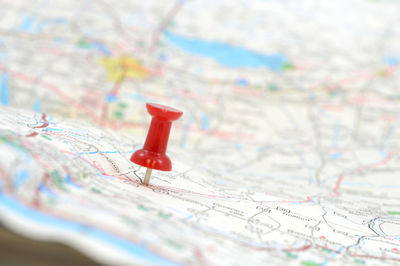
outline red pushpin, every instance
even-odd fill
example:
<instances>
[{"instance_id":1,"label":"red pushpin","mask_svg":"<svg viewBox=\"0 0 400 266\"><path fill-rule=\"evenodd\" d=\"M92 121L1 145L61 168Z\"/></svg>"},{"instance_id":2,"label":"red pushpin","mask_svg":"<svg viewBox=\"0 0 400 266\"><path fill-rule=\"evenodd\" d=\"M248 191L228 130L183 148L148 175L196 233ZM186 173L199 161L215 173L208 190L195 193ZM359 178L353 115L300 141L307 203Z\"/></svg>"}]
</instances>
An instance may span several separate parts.
<instances>
[{"instance_id":1,"label":"red pushpin","mask_svg":"<svg viewBox=\"0 0 400 266\"><path fill-rule=\"evenodd\" d=\"M130 160L135 163L142 166L147 167L144 183L147 186L149 182L152 170L153 169L164 171L171 171L172 169L170 158L166 155L166 151L171 127L172 121L179 119L182 116L183 112L173 108L163 105L152 103L146 103L146 107L152 118L150 126L145 143L142 149L138 150L132 154Z\"/></svg>"}]
</instances>

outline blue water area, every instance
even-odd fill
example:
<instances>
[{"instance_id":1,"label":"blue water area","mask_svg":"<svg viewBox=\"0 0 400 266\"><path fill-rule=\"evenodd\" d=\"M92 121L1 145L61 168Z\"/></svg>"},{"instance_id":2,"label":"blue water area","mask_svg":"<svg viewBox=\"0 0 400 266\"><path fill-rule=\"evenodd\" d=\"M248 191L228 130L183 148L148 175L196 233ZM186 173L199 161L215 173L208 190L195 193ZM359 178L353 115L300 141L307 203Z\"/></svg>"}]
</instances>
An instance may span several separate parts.
<instances>
[{"instance_id":1,"label":"blue water area","mask_svg":"<svg viewBox=\"0 0 400 266\"><path fill-rule=\"evenodd\" d=\"M99 42L93 42L92 45L93 48L96 49L104 54L104 55L109 56L111 55L111 51L103 44Z\"/></svg>"},{"instance_id":2,"label":"blue water area","mask_svg":"<svg viewBox=\"0 0 400 266\"><path fill-rule=\"evenodd\" d=\"M65 182L70 185L76 188L81 188L81 187L72 181L71 178L70 174L66 174L65 178Z\"/></svg>"},{"instance_id":3,"label":"blue water area","mask_svg":"<svg viewBox=\"0 0 400 266\"><path fill-rule=\"evenodd\" d=\"M399 64L400 64L400 59L396 57L387 57L385 58L384 59L384 63L391 66L395 66Z\"/></svg>"},{"instance_id":4,"label":"blue water area","mask_svg":"<svg viewBox=\"0 0 400 266\"><path fill-rule=\"evenodd\" d=\"M18 30L26 32L29 32L31 30L34 23L34 19L30 16L25 16L23 19L22 23L18 26Z\"/></svg>"},{"instance_id":5,"label":"blue water area","mask_svg":"<svg viewBox=\"0 0 400 266\"><path fill-rule=\"evenodd\" d=\"M338 248L335 252L331 252L330 257L330 259L326 259L325 261L320 264L320 266L324 266L329 264L329 262L330 262L341 253L344 248L342 247Z\"/></svg>"},{"instance_id":6,"label":"blue water area","mask_svg":"<svg viewBox=\"0 0 400 266\"><path fill-rule=\"evenodd\" d=\"M44 128L42 130L43 132L50 131L58 131L59 132L64 131L64 129L49 127Z\"/></svg>"},{"instance_id":7,"label":"blue water area","mask_svg":"<svg viewBox=\"0 0 400 266\"><path fill-rule=\"evenodd\" d=\"M12 198L4 195L0 195L0 204L6 208L27 220L32 220L45 226L79 233L84 229L86 235L92 239L111 245L135 257L146 261L150 264L157 265L176 265L176 263L172 262L167 259L157 255L148 250L145 246L133 243L113 235L103 230L87 226L87 225L76 222L65 220L51 216L45 214L29 208L21 204Z\"/></svg>"},{"instance_id":8,"label":"blue water area","mask_svg":"<svg viewBox=\"0 0 400 266\"><path fill-rule=\"evenodd\" d=\"M57 195L45 185L44 184L40 184L38 188L39 191L44 194L51 196L51 197L55 197Z\"/></svg>"},{"instance_id":9,"label":"blue water area","mask_svg":"<svg viewBox=\"0 0 400 266\"><path fill-rule=\"evenodd\" d=\"M247 67L252 68L268 68L275 71L281 71L287 62L286 56L279 54L263 54L243 48L224 43L191 38L174 34L165 30L164 35L170 43L191 54L208 57L223 65L234 68L243 68Z\"/></svg>"},{"instance_id":10,"label":"blue water area","mask_svg":"<svg viewBox=\"0 0 400 266\"><path fill-rule=\"evenodd\" d=\"M41 113L42 109L41 107L41 103L37 98L34 102L33 107L33 111L39 113Z\"/></svg>"},{"instance_id":11,"label":"blue water area","mask_svg":"<svg viewBox=\"0 0 400 266\"><path fill-rule=\"evenodd\" d=\"M142 94L138 92L132 95L133 100L134 99L141 102L145 102L149 101L149 98L146 97Z\"/></svg>"},{"instance_id":12,"label":"blue water area","mask_svg":"<svg viewBox=\"0 0 400 266\"><path fill-rule=\"evenodd\" d=\"M157 103L160 101L157 99L153 98L149 96L145 96L139 92L135 93L128 93L124 94L122 98L126 98L133 99L140 102L152 102Z\"/></svg>"},{"instance_id":13,"label":"blue water area","mask_svg":"<svg viewBox=\"0 0 400 266\"><path fill-rule=\"evenodd\" d=\"M169 59L168 58L165 54L161 54L159 57L159 60L163 62L165 62Z\"/></svg>"},{"instance_id":14,"label":"blue water area","mask_svg":"<svg viewBox=\"0 0 400 266\"><path fill-rule=\"evenodd\" d=\"M208 130L210 128L210 124L209 117L207 114L204 114L202 118L202 127L201 125L202 130Z\"/></svg>"},{"instance_id":15,"label":"blue water area","mask_svg":"<svg viewBox=\"0 0 400 266\"><path fill-rule=\"evenodd\" d=\"M4 71L1 75L0 84L0 100L2 105L9 105L9 95L8 80L8 76Z\"/></svg>"},{"instance_id":16,"label":"blue water area","mask_svg":"<svg viewBox=\"0 0 400 266\"><path fill-rule=\"evenodd\" d=\"M237 79L236 82L237 85L240 86L248 86L249 82L245 79Z\"/></svg>"},{"instance_id":17,"label":"blue water area","mask_svg":"<svg viewBox=\"0 0 400 266\"><path fill-rule=\"evenodd\" d=\"M29 177L29 175L28 171L24 170L20 170L22 171L18 171L14 178L13 183L14 187L17 188Z\"/></svg>"},{"instance_id":18,"label":"blue water area","mask_svg":"<svg viewBox=\"0 0 400 266\"><path fill-rule=\"evenodd\" d=\"M337 159L343 156L343 153L341 152L337 153L334 153L330 155L330 158L333 159Z\"/></svg>"},{"instance_id":19,"label":"blue water area","mask_svg":"<svg viewBox=\"0 0 400 266\"><path fill-rule=\"evenodd\" d=\"M106 96L106 100L109 102L114 102L118 99L117 96L116 96L112 94L107 94Z\"/></svg>"}]
</instances>

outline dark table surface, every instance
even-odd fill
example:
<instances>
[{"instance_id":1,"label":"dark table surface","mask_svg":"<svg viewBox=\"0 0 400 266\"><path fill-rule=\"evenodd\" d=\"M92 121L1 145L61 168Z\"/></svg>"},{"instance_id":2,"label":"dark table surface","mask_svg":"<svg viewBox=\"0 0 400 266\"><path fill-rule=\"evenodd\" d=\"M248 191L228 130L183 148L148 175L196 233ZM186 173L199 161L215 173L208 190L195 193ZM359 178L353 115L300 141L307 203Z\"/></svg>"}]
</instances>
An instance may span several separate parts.
<instances>
[{"instance_id":1,"label":"dark table surface","mask_svg":"<svg viewBox=\"0 0 400 266\"><path fill-rule=\"evenodd\" d=\"M72 265L100 265L93 261L78 251L68 246L53 242L48 242L32 240L21 236L9 231L0 224L0 265L15 266L22 266L24 265L35 266Z\"/></svg>"}]
</instances>

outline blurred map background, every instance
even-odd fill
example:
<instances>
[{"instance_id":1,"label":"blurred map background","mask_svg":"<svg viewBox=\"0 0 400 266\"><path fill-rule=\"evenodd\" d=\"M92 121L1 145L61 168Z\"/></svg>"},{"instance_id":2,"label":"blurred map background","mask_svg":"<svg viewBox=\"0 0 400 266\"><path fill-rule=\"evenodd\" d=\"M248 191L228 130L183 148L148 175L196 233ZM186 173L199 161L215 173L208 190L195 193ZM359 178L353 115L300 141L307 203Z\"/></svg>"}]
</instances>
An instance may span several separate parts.
<instances>
[{"instance_id":1,"label":"blurred map background","mask_svg":"<svg viewBox=\"0 0 400 266\"><path fill-rule=\"evenodd\" d=\"M0 217L6 227L28 237L62 242L80 250L98 262L107 264L220 265L292 264L297 265L397 265L400 261L400 182L399 175L400 55L400 3L393 0L282 1L272 0L234 1L184 0L172 1L0 1ZM158 102L184 110L184 116L173 125L168 152L173 162L173 172L155 172L150 189L142 186L143 169L129 162L130 155L143 144L150 118L145 109L145 102Z\"/></svg>"}]
</instances>

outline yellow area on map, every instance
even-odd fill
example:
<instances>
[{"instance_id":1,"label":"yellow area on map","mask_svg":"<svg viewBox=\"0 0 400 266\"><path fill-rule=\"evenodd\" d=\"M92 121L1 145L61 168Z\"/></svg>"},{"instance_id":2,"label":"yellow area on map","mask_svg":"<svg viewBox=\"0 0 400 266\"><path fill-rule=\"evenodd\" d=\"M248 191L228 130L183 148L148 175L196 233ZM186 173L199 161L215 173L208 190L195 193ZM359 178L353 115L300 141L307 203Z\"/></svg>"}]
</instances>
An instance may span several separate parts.
<instances>
[{"instance_id":1,"label":"yellow area on map","mask_svg":"<svg viewBox=\"0 0 400 266\"><path fill-rule=\"evenodd\" d=\"M115 82L121 82L124 78L139 79L143 79L147 78L150 74L149 70L143 67L140 62L136 59L132 58L128 56L119 56L121 57L109 58L105 58L101 60L101 65L103 65L107 72L108 80Z\"/></svg>"}]
</instances>

